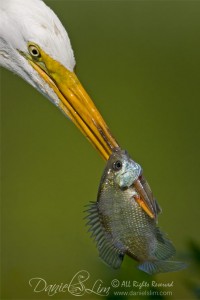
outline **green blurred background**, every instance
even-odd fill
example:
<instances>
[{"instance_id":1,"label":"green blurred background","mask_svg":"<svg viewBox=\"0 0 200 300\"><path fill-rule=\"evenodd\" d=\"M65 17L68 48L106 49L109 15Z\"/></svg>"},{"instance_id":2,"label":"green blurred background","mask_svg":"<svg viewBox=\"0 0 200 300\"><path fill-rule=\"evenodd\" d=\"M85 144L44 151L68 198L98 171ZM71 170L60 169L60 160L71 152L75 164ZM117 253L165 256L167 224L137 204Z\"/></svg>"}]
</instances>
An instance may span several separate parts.
<instances>
[{"instance_id":1,"label":"green blurred background","mask_svg":"<svg viewBox=\"0 0 200 300\"><path fill-rule=\"evenodd\" d=\"M107 121L112 132L123 148L127 149L133 158L143 166L144 172L163 210L163 214L159 217L159 226L168 233L176 246L178 258L189 262L188 270L176 273L162 274L152 277L158 282L174 282L171 299L194 299L199 297L200 278L199 257L200 233L199 175L200 87L200 1L60 1L45 1L57 14L69 33L77 62L76 73ZM96 199L98 186L105 163L72 123L63 116L58 109L24 81L6 70L1 70L1 125L2 147L1 160L2 180L2 271L2 299L49 299L48 293L34 293L28 284L29 279L35 277L43 277L49 284L68 283L79 270L87 270L91 275L88 285L100 278L108 287L112 279L146 281L150 282L152 278L136 269L137 263L126 257L120 271L113 271L99 260L95 244L89 237L83 218L84 205ZM60 293L52 297L56 299L70 299L75 298L68 293ZM82 299L99 299L97 295L85 295ZM120 299L111 295L109 299Z\"/></svg>"}]
</instances>

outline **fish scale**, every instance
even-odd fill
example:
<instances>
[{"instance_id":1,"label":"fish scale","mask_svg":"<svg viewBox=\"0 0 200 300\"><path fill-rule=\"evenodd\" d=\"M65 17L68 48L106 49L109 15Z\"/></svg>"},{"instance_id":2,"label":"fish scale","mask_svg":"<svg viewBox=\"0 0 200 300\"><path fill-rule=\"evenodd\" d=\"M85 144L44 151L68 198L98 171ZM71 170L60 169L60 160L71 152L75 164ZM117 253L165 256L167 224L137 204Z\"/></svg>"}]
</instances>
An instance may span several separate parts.
<instances>
[{"instance_id":1,"label":"fish scale","mask_svg":"<svg viewBox=\"0 0 200 300\"><path fill-rule=\"evenodd\" d=\"M132 256L137 256L140 261L143 257L143 251L145 254L147 249L152 245L155 238L152 232L151 227L148 221L152 222L152 220L146 220L150 218L145 214L143 214L142 210L138 204L136 203L134 199L129 199L131 200L126 201L126 206L123 207L124 214L123 215L123 223L121 223L121 231L119 235L120 240L127 246L127 249ZM115 224L113 224L113 230L118 234L119 232L117 228L115 230ZM151 243L149 243L149 238L151 238Z\"/></svg>"},{"instance_id":2,"label":"fish scale","mask_svg":"<svg viewBox=\"0 0 200 300\"><path fill-rule=\"evenodd\" d=\"M108 161L102 176L98 192L97 201L90 204L87 211L90 229L95 240L99 251L99 255L104 262L116 269L121 266L124 256L127 255L136 260L140 263L138 268L146 273L153 274L161 272L168 272L177 271L185 268L185 263L174 261L168 261L175 253L175 249L171 241L167 238L165 234L161 232L157 225L157 220L149 216L134 199L134 196L139 196L135 188L134 183L142 173L141 167L131 159L126 151L117 148L113 152ZM151 201L155 201L154 206L157 211L155 211L156 215L161 212L161 208L153 197L152 192L142 176L142 179L148 188L147 195L152 196Z\"/></svg>"}]
</instances>

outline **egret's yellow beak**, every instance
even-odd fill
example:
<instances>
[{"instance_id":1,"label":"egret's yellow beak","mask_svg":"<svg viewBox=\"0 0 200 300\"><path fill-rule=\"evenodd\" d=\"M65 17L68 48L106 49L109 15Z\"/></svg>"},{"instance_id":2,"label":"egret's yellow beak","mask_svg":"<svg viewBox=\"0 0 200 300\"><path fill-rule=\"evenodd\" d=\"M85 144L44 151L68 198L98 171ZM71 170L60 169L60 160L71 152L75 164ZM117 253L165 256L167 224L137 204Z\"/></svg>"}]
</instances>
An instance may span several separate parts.
<instances>
[{"instance_id":1,"label":"egret's yellow beak","mask_svg":"<svg viewBox=\"0 0 200 300\"><path fill-rule=\"evenodd\" d=\"M31 58L27 59L32 66L54 91L60 100L59 106L61 109L75 124L89 140L99 152L104 159L107 160L115 147L119 147L116 141L111 134L105 122L89 96L81 84L74 72L68 70L58 62L53 59L41 49L39 49L40 57L36 59Z\"/></svg>"},{"instance_id":2,"label":"egret's yellow beak","mask_svg":"<svg viewBox=\"0 0 200 300\"><path fill-rule=\"evenodd\" d=\"M37 45L31 42L28 43L29 50L29 54L19 51L28 61L41 77L54 91L60 101L59 104L60 109L69 117L94 146L105 160L107 160L111 154L113 149L119 146L114 138L111 134L105 122L89 96L79 81L75 73L70 71L57 61L55 60L46 53ZM145 197L141 197L141 202L137 199L139 204L148 215L152 218L155 217L149 207L148 202ZM140 192L143 196L142 190Z\"/></svg>"}]
</instances>

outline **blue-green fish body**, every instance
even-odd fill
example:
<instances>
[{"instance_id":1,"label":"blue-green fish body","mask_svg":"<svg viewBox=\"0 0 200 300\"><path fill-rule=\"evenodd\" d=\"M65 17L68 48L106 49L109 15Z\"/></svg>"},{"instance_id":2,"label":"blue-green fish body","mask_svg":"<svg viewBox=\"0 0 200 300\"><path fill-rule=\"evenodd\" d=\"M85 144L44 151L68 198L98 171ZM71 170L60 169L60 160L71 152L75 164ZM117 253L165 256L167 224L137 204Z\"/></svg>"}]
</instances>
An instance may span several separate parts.
<instances>
[{"instance_id":1,"label":"blue-green fish body","mask_svg":"<svg viewBox=\"0 0 200 300\"><path fill-rule=\"evenodd\" d=\"M134 183L142 173L141 166L132 160L124 150L116 149L110 157L108 161L102 177L99 189L97 202L90 204L88 219L89 219L90 230L97 243L100 257L109 265L114 268L119 268L123 260L125 254L135 259L140 262L139 269L151 274L162 272L167 272L176 271L184 268L184 263L167 260L175 254L175 249L171 241L167 239L165 235L159 229L156 224L156 219L149 217L135 200L138 195L134 185ZM159 213L159 206L156 204L157 209Z\"/></svg>"}]
</instances>

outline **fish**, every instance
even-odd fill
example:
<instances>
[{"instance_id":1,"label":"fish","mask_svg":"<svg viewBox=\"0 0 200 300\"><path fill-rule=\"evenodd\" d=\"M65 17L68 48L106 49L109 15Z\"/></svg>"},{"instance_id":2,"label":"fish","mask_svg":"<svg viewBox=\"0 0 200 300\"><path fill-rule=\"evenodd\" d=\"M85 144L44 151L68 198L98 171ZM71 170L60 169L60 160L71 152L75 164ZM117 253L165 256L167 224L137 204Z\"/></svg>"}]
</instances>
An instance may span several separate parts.
<instances>
[{"instance_id":1,"label":"fish","mask_svg":"<svg viewBox=\"0 0 200 300\"><path fill-rule=\"evenodd\" d=\"M138 269L152 275L158 273L170 272L182 270L186 267L185 263L171 260L176 252L174 245L160 229L157 225L157 216L162 210L154 197L148 184L143 175L143 171L140 165L130 158L128 152L119 148L115 148L108 160L101 179L98 191L96 202L91 202L87 208L87 225L91 233L91 237L95 240L99 253L100 258L108 265L115 269L119 269L126 254L135 260L139 263ZM144 202L146 196L153 215L146 212L139 201ZM142 189L143 196L139 195Z\"/></svg>"}]
</instances>

